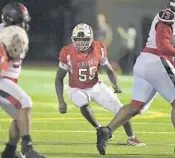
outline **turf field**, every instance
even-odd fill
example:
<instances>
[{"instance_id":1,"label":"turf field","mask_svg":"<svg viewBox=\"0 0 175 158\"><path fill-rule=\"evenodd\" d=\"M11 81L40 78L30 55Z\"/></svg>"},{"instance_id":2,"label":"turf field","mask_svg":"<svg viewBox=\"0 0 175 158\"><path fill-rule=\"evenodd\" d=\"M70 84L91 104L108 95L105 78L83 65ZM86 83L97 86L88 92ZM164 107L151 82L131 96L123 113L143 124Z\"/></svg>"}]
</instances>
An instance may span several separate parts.
<instances>
[{"instance_id":1,"label":"turf field","mask_svg":"<svg viewBox=\"0 0 175 158\"><path fill-rule=\"evenodd\" d=\"M82 158L94 158L101 157L96 149L96 131L84 119L81 115L78 108L74 107L69 100L66 93L67 87L65 85L65 98L68 104L68 113L64 115L59 114L57 107L57 101L54 86L54 81L56 69L25 68L22 72L19 84L20 84L32 98L34 103L33 114L33 130L32 135L34 144L36 144L36 149L45 154L50 158L75 158L73 157ZM138 137L147 144L147 147L130 147L125 145L127 139L122 127L115 132L115 138L107 145L107 155L102 157L111 158L166 158L175 157L174 153L175 135L170 120L170 111L171 109L167 102L158 96L153 103L152 107L143 116L138 116L132 120L135 132ZM120 76L119 79L123 93L119 95L119 97L123 103L128 103L131 97L132 87L132 77ZM3 145L7 140L8 133L7 131L10 124L10 118L0 109L0 153L5 145ZM102 125L106 125L111 119L113 115L109 112L101 108L100 106L91 104L97 118ZM110 86L108 79L105 75L101 75L101 79Z\"/></svg>"}]
</instances>

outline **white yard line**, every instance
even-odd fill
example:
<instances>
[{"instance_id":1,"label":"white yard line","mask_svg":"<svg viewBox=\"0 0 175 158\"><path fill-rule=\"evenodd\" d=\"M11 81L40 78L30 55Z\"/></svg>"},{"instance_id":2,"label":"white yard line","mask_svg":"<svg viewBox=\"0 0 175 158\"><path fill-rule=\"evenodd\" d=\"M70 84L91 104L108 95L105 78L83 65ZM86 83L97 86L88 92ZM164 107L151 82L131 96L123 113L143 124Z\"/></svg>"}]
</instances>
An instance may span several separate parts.
<instances>
[{"instance_id":1,"label":"white yard line","mask_svg":"<svg viewBox=\"0 0 175 158\"><path fill-rule=\"evenodd\" d=\"M87 131L81 130L77 131L79 130L32 130L32 132L36 132L40 133L38 132L47 133L94 133L95 131L96 130L92 131L88 130L90 131L85 130ZM174 136L175 132L171 131L173 132L165 132L151 131L135 131L135 133L144 134L166 134L164 135L173 134ZM8 130L0 130L0 132L8 132ZM115 133L124 133L124 131L118 131Z\"/></svg>"}]
</instances>

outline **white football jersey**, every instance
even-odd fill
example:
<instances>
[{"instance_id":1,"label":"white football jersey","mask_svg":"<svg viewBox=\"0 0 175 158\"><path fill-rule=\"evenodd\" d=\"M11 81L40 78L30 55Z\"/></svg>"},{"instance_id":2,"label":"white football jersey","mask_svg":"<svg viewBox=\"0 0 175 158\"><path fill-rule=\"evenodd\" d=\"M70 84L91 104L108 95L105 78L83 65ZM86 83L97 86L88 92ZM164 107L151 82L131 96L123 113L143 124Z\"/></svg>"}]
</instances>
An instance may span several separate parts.
<instances>
[{"instance_id":1,"label":"white football jersey","mask_svg":"<svg viewBox=\"0 0 175 158\"><path fill-rule=\"evenodd\" d=\"M157 48L156 41L156 26L159 21L158 17L159 15L158 13L154 18L154 20L153 20L149 34L148 41L147 39L146 47L151 48L155 48L156 49ZM173 41L172 42L174 43L172 43L175 47L175 24L173 24Z\"/></svg>"},{"instance_id":2,"label":"white football jersey","mask_svg":"<svg viewBox=\"0 0 175 158\"><path fill-rule=\"evenodd\" d=\"M156 41L156 26L159 21L158 16L158 14L157 14L154 19L152 23L151 28L149 34L149 36L147 40L146 47L151 48L155 48L156 49L157 48ZM172 43L175 47L175 24L173 24L173 38L172 36L173 41L172 42L174 43Z\"/></svg>"},{"instance_id":3,"label":"white football jersey","mask_svg":"<svg viewBox=\"0 0 175 158\"><path fill-rule=\"evenodd\" d=\"M20 58L13 61L11 61L10 66L8 70L5 74L5 78L6 77L14 79L18 79L19 76L21 71L22 65L22 60L24 59L26 52L26 50L23 50L23 52L20 56ZM2 32L4 28L3 24L0 24L0 33ZM28 48L28 41L26 44L26 48ZM7 42L8 44L8 41Z\"/></svg>"}]
</instances>

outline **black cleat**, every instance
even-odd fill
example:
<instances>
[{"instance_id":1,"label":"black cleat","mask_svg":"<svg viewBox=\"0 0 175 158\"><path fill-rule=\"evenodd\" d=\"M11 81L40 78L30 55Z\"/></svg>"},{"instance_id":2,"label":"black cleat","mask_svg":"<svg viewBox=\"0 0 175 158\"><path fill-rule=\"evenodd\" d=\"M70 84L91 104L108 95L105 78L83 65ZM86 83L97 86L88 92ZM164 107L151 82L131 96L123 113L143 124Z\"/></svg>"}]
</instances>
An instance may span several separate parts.
<instances>
[{"instance_id":1,"label":"black cleat","mask_svg":"<svg viewBox=\"0 0 175 158\"><path fill-rule=\"evenodd\" d=\"M46 157L45 156L38 153L32 149L27 152L23 154L24 153L20 153L20 158L48 158Z\"/></svg>"},{"instance_id":2,"label":"black cleat","mask_svg":"<svg viewBox=\"0 0 175 158\"><path fill-rule=\"evenodd\" d=\"M1 158L21 158L15 154L10 154L12 155L8 154L10 155L5 155L4 152L1 154Z\"/></svg>"},{"instance_id":3,"label":"black cleat","mask_svg":"<svg viewBox=\"0 0 175 158\"><path fill-rule=\"evenodd\" d=\"M28 143L24 141L23 143L22 141L22 150L21 148L20 158L48 158L46 156L42 155L34 150L32 144L32 142L28 142Z\"/></svg>"},{"instance_id":4,"label":"black cleat","mask_svg":"<svg viewBox=\"0 0 175 158\"><path fill-rule=\"evenodd\" d=\"M111 138L112 134L111 130L109 128L103 127L99 127L97 131L97 144L96 145L98 150L101 155L105 155L105 153L106 145L109 139Z\"/></svg>"}]
</instances>

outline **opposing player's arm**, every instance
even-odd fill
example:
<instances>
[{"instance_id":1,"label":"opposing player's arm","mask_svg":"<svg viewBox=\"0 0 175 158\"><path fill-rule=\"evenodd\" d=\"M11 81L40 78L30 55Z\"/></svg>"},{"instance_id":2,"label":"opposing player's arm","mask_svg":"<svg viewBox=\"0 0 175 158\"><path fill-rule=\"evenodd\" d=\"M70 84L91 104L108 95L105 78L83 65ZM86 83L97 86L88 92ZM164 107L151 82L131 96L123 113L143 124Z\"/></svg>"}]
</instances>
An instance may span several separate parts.
<instances>
[{"instance_id":1,"label":"opposing player's arm","mask_svg":"<svg viewBox=\"0 0 175 158\"><path fill-rule=\"evenodd\" d=\"M63 69L64 68L59 67L57 71L56 77L55 80L55 87L59 103L63 103L64 102L64 98L63 94L64 90L64 79L67 73L67 70Z\"/></svg>"},{"instance_id":2,"label":"opposing player's arm","mask_svg":"<svg viewBox=\"0 0 175 158\"><path fill-rule=\"evenodd\" d=\"M172 40L173 32L172 26L175 21L174 13L173 13L169 10L164 10L159 13L159 22L156 27L156 43L157 47L162 53L163 54L169 55L171 56L175 56L175 49L172 44Z\"/></svg>"}]
</instances>

